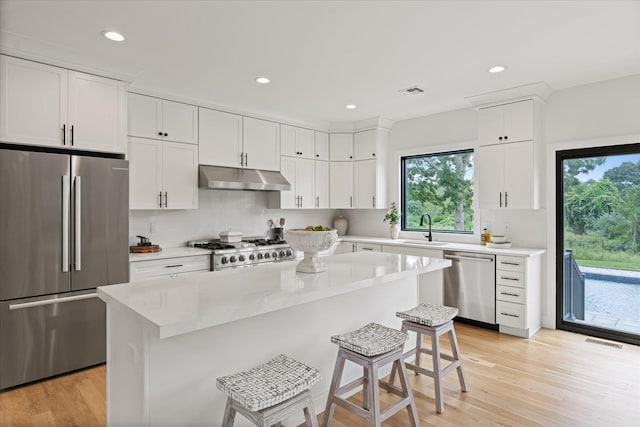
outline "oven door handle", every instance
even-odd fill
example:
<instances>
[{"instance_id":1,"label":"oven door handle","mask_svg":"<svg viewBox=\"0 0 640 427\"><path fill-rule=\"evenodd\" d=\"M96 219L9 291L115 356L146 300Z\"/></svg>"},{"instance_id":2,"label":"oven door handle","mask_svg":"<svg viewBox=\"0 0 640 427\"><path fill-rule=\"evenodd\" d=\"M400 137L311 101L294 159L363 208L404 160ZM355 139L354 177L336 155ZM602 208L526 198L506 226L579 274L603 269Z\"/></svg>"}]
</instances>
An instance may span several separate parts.
<instances>
[{"instance_id":1,"label":"oven door handle","mask_svg":"<svg viewBox=\"0 0 640 427\"><path fill-rule=\"evenodd\" d=\"M466 260L482 262L493 262L493 258L475 257L456 256L452 255L444 255L445 260L446 259L457 260Z\"/></svg>"}]
</instances>

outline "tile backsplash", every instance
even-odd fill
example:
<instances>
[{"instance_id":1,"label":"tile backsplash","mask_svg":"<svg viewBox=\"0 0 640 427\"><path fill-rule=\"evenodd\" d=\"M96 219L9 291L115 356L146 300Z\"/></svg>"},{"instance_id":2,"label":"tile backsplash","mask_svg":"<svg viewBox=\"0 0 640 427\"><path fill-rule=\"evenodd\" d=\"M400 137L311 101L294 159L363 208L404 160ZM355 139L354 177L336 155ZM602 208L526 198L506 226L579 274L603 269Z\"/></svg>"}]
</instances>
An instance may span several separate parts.
<instances>
[{"instance_id":1,"label":"tile backsplash","mask_svg":"<svg viewBox=\"0 0 640 427\"><path fill-rule=\"evenodd\" d=\"M335 210L284 210L266 209L268 192L250 191L199 190L199 208L194 210L130 210L129 240L131 245L137 242L136 234L149 237L153 243L166 247L185 246L188 240L208 238L217 238L219 233L230 228L241 232L246 236L261 236L266 234L268 220L273 219L277 224L280 217L286 218L286 228L302 228L308 225L331 225L336 212Z\"/></svg>"}]
</instances>

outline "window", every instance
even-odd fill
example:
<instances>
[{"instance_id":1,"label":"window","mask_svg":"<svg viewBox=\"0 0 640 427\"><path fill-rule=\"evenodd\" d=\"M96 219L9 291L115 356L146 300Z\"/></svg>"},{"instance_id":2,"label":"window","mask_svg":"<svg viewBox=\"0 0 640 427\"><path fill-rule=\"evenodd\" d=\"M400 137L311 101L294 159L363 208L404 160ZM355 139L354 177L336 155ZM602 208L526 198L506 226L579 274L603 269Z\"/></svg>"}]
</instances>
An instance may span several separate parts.
<instances>
[{"instance_id":1,"label":"window","mask_svg":"<svg viewBox=\"0 0 640 427\"><path fill-rule=\"evenodd\" d=\"M421 228L420 223L423 214L428 213L432 219L432 231L468 234L473 234L473 149L457 151L401 157L402 231L422 230L428 227L427 222Z\"/></svg>"}]
</instances>

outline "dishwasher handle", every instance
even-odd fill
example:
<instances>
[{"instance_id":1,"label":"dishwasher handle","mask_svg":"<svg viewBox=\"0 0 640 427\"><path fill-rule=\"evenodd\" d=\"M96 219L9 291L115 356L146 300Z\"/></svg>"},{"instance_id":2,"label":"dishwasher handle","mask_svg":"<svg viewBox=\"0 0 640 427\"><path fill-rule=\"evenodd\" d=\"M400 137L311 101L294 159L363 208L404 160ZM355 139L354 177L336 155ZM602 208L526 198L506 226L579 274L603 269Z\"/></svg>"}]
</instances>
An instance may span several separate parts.
<instances>
[{"instance_id":1,"label":"dishwasher handle","mask_svg":"<svg viewBox=\"0 0 640 427\"><path fill-rule=\"evenodd\" d=\"M465 260L483 262L493 262L494 260L493 258L477 257L472 257L460 256L445 254L444 257L445 259L458 260Z\"/></svg>"}]
</instances>

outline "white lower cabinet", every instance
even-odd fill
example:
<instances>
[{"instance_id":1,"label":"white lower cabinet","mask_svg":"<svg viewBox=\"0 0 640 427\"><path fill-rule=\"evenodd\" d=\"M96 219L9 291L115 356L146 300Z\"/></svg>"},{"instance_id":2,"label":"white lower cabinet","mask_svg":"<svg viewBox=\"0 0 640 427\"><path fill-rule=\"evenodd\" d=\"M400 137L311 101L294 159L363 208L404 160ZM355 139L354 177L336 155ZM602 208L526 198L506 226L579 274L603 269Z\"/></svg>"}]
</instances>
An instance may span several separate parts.
<instances>
[{"instance_id":1,"label":"white lower cabinet","mask_svg":"<svg viewBox=\"0 0 640 427\"><path fill-rule=\"evenodd\" d=\"M195 256L190 256L130 262L130 282L146 280L161 277L178 277L187 274L210 271L210 255L199 255Z\"/></svg>"},{"instance_id":2,"label":"white lower cabinet","mask_svg":"<svg viewBox=\"0 0 640 427\"><path fill-rule=\"evenodd\" d=\"M382 245L378 244L365 243L361 242L357 242L356 245L356 251L363 251L378 252L382 252Z\"/></svg>"},{"instance_id":3,"label":"white lower cabinet","mask_svg":"<svg viewBox=\"0 0 640 427\"><path fill-rule=\"evenodd\" d=\"M496 255L496 321L501 332L524 337L531 337L541 326L541 256L527 258L514 256Z\"/></svg>"},{"instance_id":4,"label":"white lower cabinet","mask_svg":"<svg viewBox=\"0 0 640 427\"><path fill-rule=\"evenodd\" d=\"M198 205L198 145L177 143L139 138L129 138L130 198L130 209L196 209Z\"/></svg>"},{"instance_id":5,"label":"white lower cabinet","mask_svg":"<svg viewBox=\"0 0 640 427\"><path fill-rule=\"evenodd\" d=\"M442 269L434 272L426 273L419 275L418 280L418 296L419 302L427 304L444 304L444 289L443 274ZM382 252L402 254L441 259L443 258L443 250L393 245L382 245Z\"/></svg>"}]
</instances>

